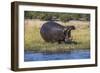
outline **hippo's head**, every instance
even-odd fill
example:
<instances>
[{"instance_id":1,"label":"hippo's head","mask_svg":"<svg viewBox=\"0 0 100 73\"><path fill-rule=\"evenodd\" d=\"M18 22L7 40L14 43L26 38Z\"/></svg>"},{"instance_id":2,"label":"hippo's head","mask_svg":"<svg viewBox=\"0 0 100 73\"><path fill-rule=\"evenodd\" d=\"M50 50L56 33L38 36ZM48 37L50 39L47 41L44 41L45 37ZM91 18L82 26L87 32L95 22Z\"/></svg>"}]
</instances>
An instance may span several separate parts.
<instances>
[{"instance_id":1,"label":"hippo's head","mask_svg":"<svg viewBox=\"0 0 100 73\"><path fill-rule=\"evenodd\" d=\"M65 37L64 41L67 42L71 40L72 40L71 35L71 30L75 30L75 26L71 25L73 26L68 26L64 28L64 33Z\"/></svg>"}]
</instances>

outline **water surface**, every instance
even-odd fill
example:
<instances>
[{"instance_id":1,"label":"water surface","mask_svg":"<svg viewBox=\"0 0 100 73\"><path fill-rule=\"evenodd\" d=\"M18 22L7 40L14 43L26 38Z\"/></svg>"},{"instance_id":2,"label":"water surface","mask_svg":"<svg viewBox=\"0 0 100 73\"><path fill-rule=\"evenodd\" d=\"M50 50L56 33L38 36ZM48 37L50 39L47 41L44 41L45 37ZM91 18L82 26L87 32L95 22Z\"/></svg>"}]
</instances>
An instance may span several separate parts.
<instances>
[{"instance_id":1,"label":"water surface","mask_svg":"<svg viewBox=\"0 0 100 73\"><path fill-rule=\"evenodd\" d=\"M42 61L55 60L64 60L77 59L89 59L90 57L90 51L88 50L72 50L74 51L70 51L62 53L54 53L50 54L44 53L35 53L31 51L25 51L24 54L24 61L27 61L25 62L30 61Z\"/></svg>"}]
</instances>

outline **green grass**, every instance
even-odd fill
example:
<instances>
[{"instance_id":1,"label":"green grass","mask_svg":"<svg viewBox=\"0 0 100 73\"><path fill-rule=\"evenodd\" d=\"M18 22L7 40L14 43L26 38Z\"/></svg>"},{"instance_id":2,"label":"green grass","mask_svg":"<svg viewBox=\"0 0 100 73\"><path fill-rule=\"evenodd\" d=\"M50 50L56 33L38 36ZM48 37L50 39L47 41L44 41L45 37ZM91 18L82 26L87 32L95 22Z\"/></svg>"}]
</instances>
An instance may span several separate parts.
<instances>
[{"instance_id":1,"label":"green grass","mask_svg":"<svg viewBox=\"0 0 100 73\"><path fill-rule=\"evenodd\" d=\"M89 26L88 28L89 24L88 22L79 22L75 23L75 21L66 23L62 23L65 25L74 25L76 28L76 30L73 30L72 33L73 41L77 42L77 44L71 43L72 44L68 44L62 43L63 44L53 43L48 43L43 40L40 34L40 30L41 24L39 24L43 21L40 22L38 19L37 23L35 20L35 23L31 24L27 23L26 25L25 23L25 38L24 36L25 47L24 45L25 50L30 50L34 52L52 52L50 53L55 52L64 52L70 50L79 50L77 49L82 50L90 49L90 41Z\"/></svg>"}]
</instances>

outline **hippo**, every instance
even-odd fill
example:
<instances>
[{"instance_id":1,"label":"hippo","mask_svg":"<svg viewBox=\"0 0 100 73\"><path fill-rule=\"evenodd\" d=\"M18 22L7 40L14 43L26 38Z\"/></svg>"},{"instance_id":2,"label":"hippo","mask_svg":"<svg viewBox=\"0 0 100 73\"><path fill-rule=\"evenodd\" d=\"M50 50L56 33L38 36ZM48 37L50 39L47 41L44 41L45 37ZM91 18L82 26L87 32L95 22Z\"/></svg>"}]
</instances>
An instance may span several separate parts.
<instances>
[{"instance_id":1,"label":"hippo","mask_svg":"<svg viewBox=\"0 0 100 73\"><path fill-rule=\"evenodd\" d=\"M73 26L64 26L56 22L52 21L47 21L49 22L44 23L40 29L40 31L41 37L45 40L43 41L49 42L53 42L51 43L56 42L60 43L63 42L65 43L69 41L71 37L71 30L75 30L75 27Z\"/></svg>"}]
</instances>

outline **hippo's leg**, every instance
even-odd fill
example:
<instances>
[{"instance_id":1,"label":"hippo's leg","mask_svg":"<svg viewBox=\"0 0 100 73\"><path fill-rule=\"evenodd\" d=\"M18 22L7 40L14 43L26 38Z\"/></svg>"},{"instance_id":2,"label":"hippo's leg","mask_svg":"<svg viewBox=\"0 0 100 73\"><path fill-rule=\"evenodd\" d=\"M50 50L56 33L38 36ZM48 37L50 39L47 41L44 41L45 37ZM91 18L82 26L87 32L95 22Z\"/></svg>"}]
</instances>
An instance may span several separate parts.
<instances>
[{"instance_id":1,"label":"hippo's leg","mask_svg":"<svg viewBox=\"0 0 100 73\"><path fill-rule=\"evenodd\" d=\"M65 43L65 42L64 38L63 40L59 40L58 42L59 44L64 43Z\"/></svg>"},{"instance_id":2,"label":"hippo's leg","mask_svg":"<svg viewBox=\"0 0 100 73\"><path fill-rule=\"evenodd\" d=\"M61 44L61 41L59 39L58 44Z\"/></svg>"}]
</instances>

